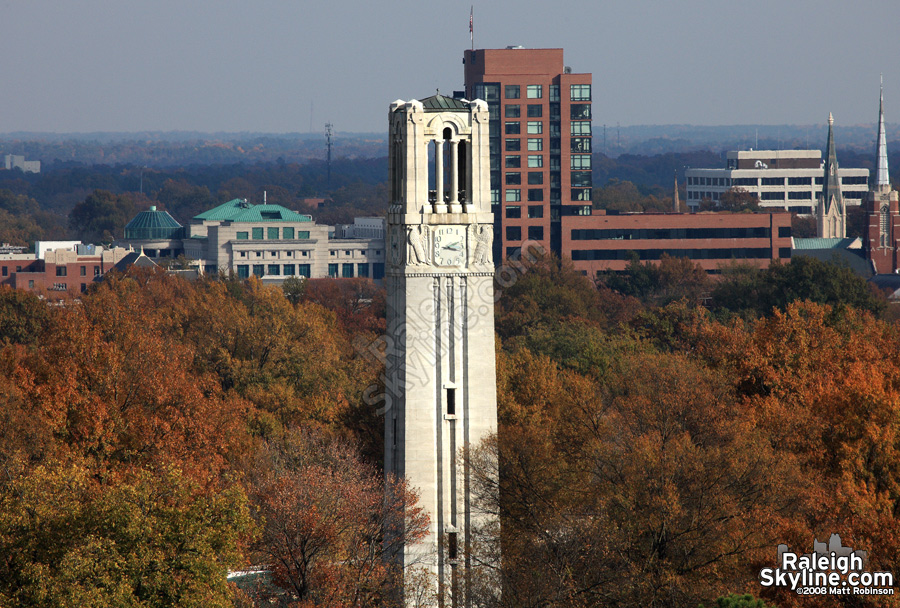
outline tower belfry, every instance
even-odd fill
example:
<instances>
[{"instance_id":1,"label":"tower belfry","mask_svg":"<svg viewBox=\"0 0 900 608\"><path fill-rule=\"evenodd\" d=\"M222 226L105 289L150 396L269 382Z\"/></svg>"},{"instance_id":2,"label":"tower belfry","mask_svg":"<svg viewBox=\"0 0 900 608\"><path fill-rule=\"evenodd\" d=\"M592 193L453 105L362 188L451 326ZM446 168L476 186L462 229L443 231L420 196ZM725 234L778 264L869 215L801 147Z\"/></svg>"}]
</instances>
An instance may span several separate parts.
<instances>
[{"instance_id":1,"label":"tower belfry","mask_svg":"<svg viewBox=\"0 0 900 608\"><path fill-rule=\"evenodd\" d=\"M467 606L474 530L490 522L473 506L471 478L465 454L497 429L492 242L494 221L490 206L489 114L486 102L454 99L438 94L420 101L394 101L389 112L391 202L387 219L387 315L389 342L387 352L385 440L385 471L404 478L419 494L419 503L430 515L429 533L422 542L406 544L397 558L407 574L415 567L427 571L435 606Z\"/></svg>"}]
</instances>

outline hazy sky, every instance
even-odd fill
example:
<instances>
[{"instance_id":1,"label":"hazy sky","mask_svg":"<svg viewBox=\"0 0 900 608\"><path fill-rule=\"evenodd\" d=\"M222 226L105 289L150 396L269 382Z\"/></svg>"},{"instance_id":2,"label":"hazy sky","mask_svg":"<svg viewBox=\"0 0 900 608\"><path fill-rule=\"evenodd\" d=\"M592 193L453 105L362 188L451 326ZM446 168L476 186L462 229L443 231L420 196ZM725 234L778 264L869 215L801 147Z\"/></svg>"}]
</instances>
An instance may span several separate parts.
<instances>
[{"instance_id":1,"label":"hazy sky","mask_svg":"<svg viewBox=\"0 0 900 608\"><path fill-rule=\"evenodd\" d=\"M389 102L462 89L462 51L470 46L468 23L471 1L304 0L0 0L0 132L25 131L77 132L163 130L298 132L321 131L325 122L333 122L337 131L383 131ZM758 0L746 2L715 0L651 1L494 0L475 3L475 48L502 48L509 45L565 48L565 63L578 72L593 72L594 124L819 124L833 111L837 124L872 123L876 118L879 74L884 72L887 121L900 122L900 0Z\"/></svg>"}]
</instances>

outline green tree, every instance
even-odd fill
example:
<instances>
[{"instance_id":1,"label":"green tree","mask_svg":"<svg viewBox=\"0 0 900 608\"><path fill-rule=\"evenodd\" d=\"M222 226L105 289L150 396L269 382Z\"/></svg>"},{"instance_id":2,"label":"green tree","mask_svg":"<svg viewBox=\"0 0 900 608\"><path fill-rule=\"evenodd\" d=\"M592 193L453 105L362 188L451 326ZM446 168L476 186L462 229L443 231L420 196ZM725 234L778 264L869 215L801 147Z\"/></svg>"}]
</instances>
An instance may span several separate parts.
<instances>
[{"instance_id":1,"label":"green tree","mask_svg":"<svg viewBox=\"0 0 900 608\"><path fill-rule=\"evenodd\" d=\"M132 197L128 194L114 194L105 190L96 190L73 208L69 216L70 227L82 240L90 242L110 242L115 239L123 236L125 225L132 219L136 212L135 205Z\"/></svg>"},{"instance_id":2,"label":"green tree","mask_svg":"<svg viewBox=\"0 0 900 608\"><path fill-rule=\"evenodd\" d=\"M749 192L738 187L733 187L723 193L719 200L717 208L722 211L739 212L747 211L754 212L759 211L759 201L757 197Z\"/></svg>"},{"instance_id":3,"label":"green tree","mask_svg":"<svg viewBox=\"0 0 900 608\"><path fill-rule=\"evenodd\" d=\"M0 503L0 607L124 606L163 607L176 606L225 608L231 606L232 592L226 580L227 569L240 564L242 539L253 530L244 493L234 486L205 496L175 468L136 470L103 484L84 464L47 463L17 478L4 489Z\"/></svg>"},{"instance_id":4,"label":"green tree","mask_svg":"<svg viewBox=\"0 0 900 608\"><path fill-rule=\"evenodd\" d=\"M763 600L754 598L751 594L746 594L742 595L736 594L718 597L714 608L778 608L773 604L766 604ZM702 603L699 608L704 608Z\"/></svg>"},{"instance_id":5,"label":"green tree","mask_svg":"<svg viewBox=\"0 0 900 608\"><path fill-rule=\"evenodd\" d=\"M790 303L804 300L831 305L839 315L846 308L869 311L877 315L884 311L886 304L884 296L870 286L848 267L838 263L826 262L806 256L796 256L790 263L784 264L776 260L765 270L743 265L726 266L711 293L713 310L728 311L745 316L762 316L770 314L773 308L784 310Z\"/></svg>"}]
</instances>

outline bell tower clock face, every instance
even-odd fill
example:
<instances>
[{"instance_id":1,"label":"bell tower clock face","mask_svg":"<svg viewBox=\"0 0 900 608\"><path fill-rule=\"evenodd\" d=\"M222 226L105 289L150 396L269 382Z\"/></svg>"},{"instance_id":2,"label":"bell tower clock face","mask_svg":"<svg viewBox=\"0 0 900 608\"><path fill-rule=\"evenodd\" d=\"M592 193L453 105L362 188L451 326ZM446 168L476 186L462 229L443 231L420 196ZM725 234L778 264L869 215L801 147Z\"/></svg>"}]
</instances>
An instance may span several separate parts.
<instances>
[{"instance_id":1,"label":"bell tower clock face","mask_svg":"<svg viewBox=\"0 0 900 608\"><path fill-rule=\"evenodd\" d=\"M461 226L445 226L435 230L433 241L433 255L434 265L439 266L463 266L465 258L465 229Z\"/></svg>"}]
</instances>

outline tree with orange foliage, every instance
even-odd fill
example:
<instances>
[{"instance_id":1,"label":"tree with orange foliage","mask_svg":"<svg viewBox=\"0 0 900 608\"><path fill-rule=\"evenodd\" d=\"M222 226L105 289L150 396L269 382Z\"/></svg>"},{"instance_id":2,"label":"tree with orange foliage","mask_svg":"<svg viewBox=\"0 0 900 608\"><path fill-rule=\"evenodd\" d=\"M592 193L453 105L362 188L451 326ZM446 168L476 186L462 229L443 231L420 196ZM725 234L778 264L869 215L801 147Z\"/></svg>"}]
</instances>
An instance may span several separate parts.
<instances>
[{"instance_id":1,"label":"tree with orange foliage","mask_svg":"<svg viewBox=\"0 0 900 608\"><path fill-rule=\"evenodd\" d=\"M371 606L389 599L391 586L398 574L383 557L396 551L402 542L414 542L424 536L429 518L415 503L416 497L401 481L388 479L386 492L384 479L348 445L301 432L292 432L279 442L269 442L263 453L253 481L253 501L265 523L258 549L271 566L275 583L290 593L300 606Z\"/></svg>"},{"instance_id":2,"label":"tree with orange foliage","mask_svg":"<svg viewBox=\"0 0 900 608\"><path fill-rule=\"evenodd\" d=\"M520 350L498 366L498 404L502 418L499 439L499 500L492 509L501 516L502 571L497 575L504 593L496 600L505 606L604 606L695 605L746 585L747 565L777 543L782 521L793 513L796 487L802 486L786 458L775 451L744 412L727 382L682 356L646 352L619 353L596 378L559 368L553 362ZM477 473L493 461L480 450L472 461L481 501L498 494L482 486L492 475Z\"/></svg>"}]
</instances>

